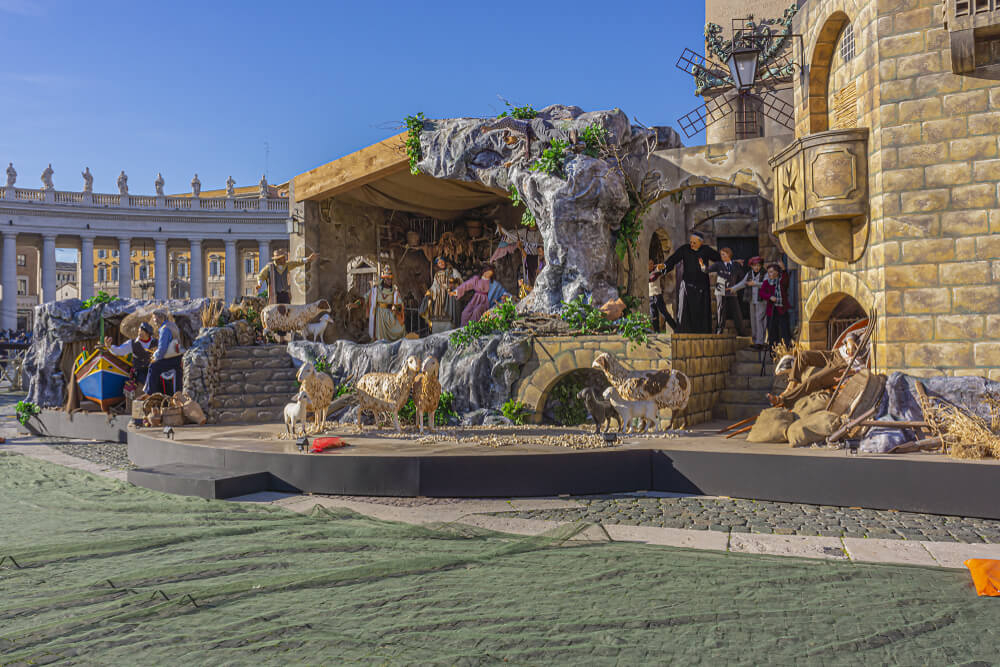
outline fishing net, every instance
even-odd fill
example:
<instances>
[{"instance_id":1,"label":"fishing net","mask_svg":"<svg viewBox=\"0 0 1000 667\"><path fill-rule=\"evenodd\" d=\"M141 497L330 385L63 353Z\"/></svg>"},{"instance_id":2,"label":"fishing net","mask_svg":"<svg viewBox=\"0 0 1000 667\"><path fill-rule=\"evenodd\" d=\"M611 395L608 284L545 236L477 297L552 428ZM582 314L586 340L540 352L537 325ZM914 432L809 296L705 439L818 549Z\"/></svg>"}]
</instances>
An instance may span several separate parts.
<instances>
[{"instance_id":1,"label":"fishing net","mask_svg":"<svg viewBox=\"0 0 1000 667\"><path fill-rule=\"evenodd\" d=\"M416 526L378 521L348 512L317 509L305 516L272 507L169 496L0 451L1 556L12 555L22 569L0 565L0 663L171 664L475 664L508 662L514 664L790 664L810 661L825 664L938 664L996 660L1000 606L985 604L973 593L967 572L818 561L676 549L634 544L576 541L581 525L537 537L512 537L456 524Z\"/></svg>"}]
</instances>

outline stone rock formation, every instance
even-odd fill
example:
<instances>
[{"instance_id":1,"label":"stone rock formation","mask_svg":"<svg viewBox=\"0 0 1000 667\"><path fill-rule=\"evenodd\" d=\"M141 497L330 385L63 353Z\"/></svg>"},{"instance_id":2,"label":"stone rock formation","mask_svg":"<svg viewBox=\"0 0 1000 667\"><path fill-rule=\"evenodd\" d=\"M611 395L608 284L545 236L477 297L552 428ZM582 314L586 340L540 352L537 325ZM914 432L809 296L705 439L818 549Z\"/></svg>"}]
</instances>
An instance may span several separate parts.
<instances>
[{"instance_id":1,"label":"stone rock formation","mask_svg":"<svg viewBox=\"0 0 1000 667\"><path fill-rule=\"evenodd\" d=\"M584 113L579 107L555 105L540 110L532 120L463 118L427 121L420 137L423 158L418 165L420 171L437 178L472 181L506 193L514 186L535 218L544 243L546 262L533 290L518 306L521 312L555 313L579 294L588 296L597 304L618 298L614 234L630 207L625 177L637 185L649 176L648 146L657 147L661 141L659 130L633 127L621 109ZM624 157L622 170L615 160L592 157L584 153L583 131L595 123L607 132L606 143ZM569 143L562 175L529 170L554 138Z\"/></svg>"},{"instance_id":2,"label":"stone rock formation","mask_svg":"<svg viewBox=\"0 0 1000 667\"><path fill-rule=\"evenodd\" d=\"M122 299L84 309L81 299L69 299L36 306L32 344L25 361L24 368L29 378L27 399L42 407L62 407L65 401L66 378L64 373L70 371L72 360L61 359L65 344L97 340L100 317L103 313L107 333L127 315L141 308L162 307L171 313L183 336L185 346L194 340L200 327L200 312L209 299L157 301L136 299Z\"/></svg>"},{"instance_id":3,"label":"stone rock formation","mask_svg":"<svg viewBox=\"0 0 1000 667\"><path fill-rule=\"evenodd\" d=\"M530 355L530 338L510 333L485 337L461 349L449 345L448 333L441 333L418 339L403 339L393 342L382 341L364 344L343 340L330 344L295 341L288 345L288 353L299 362L314 362L322 359L330 364L330 373L337 385L355 381L367 372L396 372L411 354L419 357L436 356L440 361L439 378L443 391L454 394L453 408L468 423L479 423L496 413L511 394L511 388L520 376L521 368ZM354 420L353 408L343 414L329 416L346 422Z\"/></svg>"}]
</instances>

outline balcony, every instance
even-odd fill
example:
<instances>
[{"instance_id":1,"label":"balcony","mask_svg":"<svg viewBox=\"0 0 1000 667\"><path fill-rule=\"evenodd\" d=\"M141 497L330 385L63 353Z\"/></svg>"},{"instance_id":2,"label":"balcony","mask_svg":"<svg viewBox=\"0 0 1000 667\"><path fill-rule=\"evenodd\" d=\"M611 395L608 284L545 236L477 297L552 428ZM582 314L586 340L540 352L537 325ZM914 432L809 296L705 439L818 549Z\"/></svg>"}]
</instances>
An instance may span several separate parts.
<instances>
[{"instance_id":1,"label":"balcony","mask_svg":"<svg viewBox=\"0 0 1000 667\"><path fill-rule=\"evenodd\" d=\"M987 68L1000 69L997 56L1000 33L1000 0L947 0L945 4L945 25L950 34L952 66L953 72L957 74L969 74Z\"/></svg>"},{"instance_id":2,"label":"balcony","mask_svg":"<svg viewBox=\"0 0 1000 667\"><path fill-rule=\"evenodd\" d=\"M773 230L786 253L799 264L821 269L825 266L825 259L847 262L856 262L864 251L869 220L868 165L868 128L822 131L797 139L769 160L774 177L774 197L775 219Z\"/></svg>"}]
</instances>

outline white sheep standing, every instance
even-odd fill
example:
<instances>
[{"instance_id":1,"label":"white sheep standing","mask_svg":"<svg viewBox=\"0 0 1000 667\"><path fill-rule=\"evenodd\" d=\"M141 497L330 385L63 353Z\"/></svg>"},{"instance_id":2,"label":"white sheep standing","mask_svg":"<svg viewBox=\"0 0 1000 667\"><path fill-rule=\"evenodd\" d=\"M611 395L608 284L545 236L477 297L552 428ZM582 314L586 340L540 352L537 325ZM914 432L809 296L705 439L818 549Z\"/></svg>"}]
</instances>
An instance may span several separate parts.
<instances>
[{"instance_id":1,"label":"white sheep standing","mask_svg":"<svg viewBox=\"0 0 1000 667\"><path fill-rule=\"evenodd\" d=\"M329 313L331 309L329 302L323 299L311 303L302 305L282 304L271 304L262 309L260 317L263 329L263 335L274 335L278 332L286 333L292 339L295 333L303 330L305 326L323 313Z\"/></svg>"},{"instance_id":2,"label":"white sheep standing","mask_svg":"<svg viewBox=\"0 0 1000 667\"><path fill-rule=\"evenodd\" d=\"M603 392L603 397L610 402L621 418L623 432L644 432L651 427L655 428L657 424L658 408L654 400L648 400L632 401L623 399L614 387L610 386ZM633 420L639 420L642 428L633 428Z\"/></svg>"},{"instance_id":3,"label":"white sheep standing","mask_svg":"<svg viewBox=\"0 0 1000 667\"><path fill-rule=\"evenodd\" d=\"M284 410L284 420L287 432L293 436L296 435L296 428L297 422L301 422L303 427L303 432L305 432L307 421L307 412L310 407L310 404L304 391L299 391L291 402L285 405Z\"/></svg>"},{"instance_id":4,"label":"white sheep standing","mask_svg":"<svg viewBox=\"0 0 1000 667\"><path fill-rule=\"evenodd\" d=\"M304 339L308 339L314 342L323 342L326 327L333 321L329 313L324 313L317 321L306 324L300 333Z\"/></svg>"}]
</instances>

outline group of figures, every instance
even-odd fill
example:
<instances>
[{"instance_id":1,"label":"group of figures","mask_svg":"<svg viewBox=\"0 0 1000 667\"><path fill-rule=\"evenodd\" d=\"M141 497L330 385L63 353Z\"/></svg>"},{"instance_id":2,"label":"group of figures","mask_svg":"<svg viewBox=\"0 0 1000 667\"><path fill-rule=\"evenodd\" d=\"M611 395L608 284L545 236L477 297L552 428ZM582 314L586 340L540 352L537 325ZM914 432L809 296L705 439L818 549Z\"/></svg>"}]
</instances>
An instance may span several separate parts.
<instances>
[{"instance_id":1,"label":"group of figures","mask_svg":"<svg viewBox=\"0 0 1000 667\"><path fill-rule=\"evenodd\" d=\"M40 176L44 190L54 190L53 176L55 172L50 162ZM82 193L93 193L93 175L87 166L81 174L84 182ZM128 185L128 177L125 171L121 170L116 182L120 195L125 196L129 194ZM17 172L11 161L6 169L6 188L15 188L17 177ZM154 182L155 195L163 197L164 195L165 180L160 172ZM260 198L270 197L269 187L266 176L262 176L258 186ZM226 197L235 197L235 182L230 175L226 182ZM196 173L191 182L192 193L196 197L200 196L201 183Z\"/></svg>"},{"instance_id":2,"label":"group of figures","mask_svg":"<svg viewBox=\"0 0 1000 667\"><path fill-rule=\"evenodd\" d=\"M659 315L676 333L713 333L711 304L713 293L716 301L716 333L722 332L728 320L732 320L738 335L745 335L740 294L748 300L753 347L776 346L780 341L787 346L791 344L789 274L780 262L764 263L761 257L757 256L744 260L735 258L732 249L725 247L718 251L704 243L704 234L696 231L690 234L688 244L681 247L662 263L649 262L649 305L651 321L656 322ZM666 307L660 284L661 276L681 265L681 279L678 286L678 317L673 319ZM715 287L711 285L710 274L716 274Z\"/></svg>"},{"instance_id":3,"label":"group of figures","mask_svg":"<svg viewBox=\"0 0 1000 667\"><path fill-rule=\"evenodd\" d=\"M383 265L368 294L354 299L349 308L367 307L368 336L372 340L394 341L406 336L417 337L428 332L446 331L478 320L489 310L504 300L521 298L528 292L545 263L541 238L537 231L525 229L509 231L497 226L498 244L483 235L483 223L479 220L469 220L461 227L443 233L435 243L423 243L419 231L407 231L405 243L394 245L391 250L395 274L389 264Z\"/></svg>"}]
</instances>

